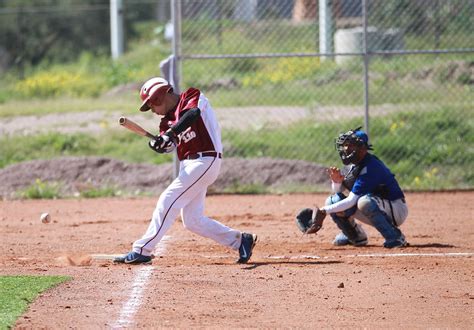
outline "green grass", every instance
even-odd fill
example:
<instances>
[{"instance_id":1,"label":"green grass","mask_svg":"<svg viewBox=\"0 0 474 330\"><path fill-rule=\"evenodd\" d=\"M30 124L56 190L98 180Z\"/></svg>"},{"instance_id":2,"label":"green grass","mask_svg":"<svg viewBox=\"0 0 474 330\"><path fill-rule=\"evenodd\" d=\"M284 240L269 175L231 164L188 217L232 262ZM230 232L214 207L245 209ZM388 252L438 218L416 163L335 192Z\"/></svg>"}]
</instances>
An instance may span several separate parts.
<instances>
[{"instance_id":1,"label":"green grass","mask_svg":"<svg viewBox=\"0 0 474 330\"><path fill-rule=\"evenodd\" d=\"M383 57L371 57L369 94L371 107L385 105L407 108L405 112L375 117L372 109L370 121L371 137L376 146L376 153L390 166L404 186L411 189L433 189L470 188L474 187L473 160L473 126L472 107L474 91L468 71L455 79L448 79L452 63L462 62L469 65L474 62L473 54L441 54ZM209 98L215 108L249 106L300 106L312 110L324 106L344 106L359 107L362 115L364 102L363 67L360 58L344 66L337 66L334 62L303 58L187 60L182 63L182 89L191 86L200 88ZM156 22L142 22L139 26L143 34L131 43L130 51L117 61L85 53L76 62L67 64L44 64L26 70L24 79L19 79L14 72L8 72L0 78L0 118L22 115L38 116L53 113L100 111L105 113L118 112L125 114L136 113L139 102L137 90L106 97L102 93L117 85L133 82L142 82L151 76L160 74L157 64L169 54L170 44L158 37L151 43L149 32L156 26ZM197 19L183 22L183 52L218 54L315 52L317 27L311 24L294 25L270 20L262 21L257 24L241 24L226 20ZM362 125L363 117L348 120L301 122L285 128L269 126L256 131L224 130L223 135L227 157L268 157L306 160L326 165L340 164L339 159L333 148L333 140L340 132ZM0 136L0 168L26 160L48 159L60 156L103 156L131 162L163 163L171 161L171 155L157 156L151 152L142 138L129 133L110 130L104 135L46 133L35 136ZM23 192L29 199L56 195L55 188L36 183ZM441 47L463 48L473 35L459 33L450 39L446 33L443 37ZM421 49L431 47L424 36L406 35L407 49ZM112 195L111 189L94 187L83 193L91 197ZM259 193L263 188L235 184L234 191ZM216 87L216 80L231 79L235 84L229 87ZM428 79L417 78L427 72L431 74Z\"/></svg>"},{"instance_id":2,"label":"green grass","mask_svg":"<svg viewBox=\"0 0 474 330\"><path fill-rule=\"evenodd\" d=\"M372 118L370 122L370 132L371 140L375 147L375 152L394 172L402 185L408 189L419 190L462 189L474 187L474 170L465 164L474 164L474 117L465 115L472 109L467 104L441 105L422 111L408 111ZM293 159L299 159L317 163L325 166L340 165L340 160L334 148L334 139L338 134L361 125L363 121L362 116L350 120L326 122L310 122L306 120L283 127L277 126L269 126L244 131L227 129L222 131L226 157L237 157L250 158L263 157ZM129 162L144 162L157 164L171 161L172 155L162 155L158 156L151 152L143 138L121 131L111 131L98 136L82 134L67 135L58 133L49 133L44 135L7 137L0 139L0 168L14 163L41 158L53 158L66 155L74 155L105 156ZM55 197L57 187L38 182L25 191L23 195L29 198ZM237 193L265 193L263 187L247 186L237 183L234 187L228 188ZM84 193L85 197L108 196L114 193L114 189L92 187L90 191Z\"/></svg>"},{"instance_id":3,"label":"green grass","mask_svg":"<svg viewBox=\"0 0 474 330\"><path fill-rule=\"evenodd\" d=\"M127 197L140 195L141 196L145 196L148 194L139 191L135 192L122 191L120 188L113 186L106 185L106 186L85 186L78 188L79 192L72 195L67 195L61 190L62 186L62 182L44 182L37 178L33 184L17 192L16 196L21 199L46 199L73 198L77 197L82 198L92 198L115 197L119 197L123 196Z\"/></svg>"},{"instance_id":4,"label":"green grass","mask_svg":"<svg viewBox=\"0 0 474 330\"><path fill-rule=\"evenodd\" d=\"M315 49L315 38L318 33L314 25L310 24L293 25L286 22L276 21L270 21L260 22L256 24L238 23L228 21L222 22L222 28L220 31L216 21L206 19L201 20L183 21L183 54L228 54L277 53L310 51ZM214 32L209 35L209 31Z\"/></svg>"},{"instance_id":5,"label":"green grass","mask_svg":"<svg viewBox=\"0 0 474 330\"><path fill-rule=\"evenodd\" d=\"M337 67L332 60L308 66L307 58L297 59L254 59L257 70L230 72L226 68L234 59L228 60L184 61L183 66L184 86L199 86L211 100L215 107L270 105L307 106L320 105L338 105L359 106L363 104L364 87L362 62L357 60L347 66ZM466 73L458 78L446 79L442 78L450 71L448 63L459 61L467 66L474 61L474 56L466 55L462 58L457 55L445 55L440 57L428 56L411 56L386 59L377 58L371 61L369 87L371 105L419 103L452 103L467 102L473 99L474 87L467 83ZM228 79L234 81L234 86L227 88L215 88L215 81ZM428 77L422 78L425 72L431 73Z\"/></svg>"},{"instance_id":6,"label":"green grass","mask_svg":"<svg viewBox=\"0 0 474 330\"><path fill-rule=\"evenodd\" d=\"M35 183L22 190L18 192L19 197L26 199L56 199L61 197L60 190L61 186L58 182L52 183L48 182L44 182L40 179L36 179Z\"/></svg>"},{"instance_id":7,"label":"green grass","mask_svg":"<svg viewBox=\"0 0 474 330\"><path fill-rule=\"evenodd\" d=\"M122 195L122 191L118 188L109 186L104 186L106 187L89 187L80 191L80 197L87 198L92 198L111 197L117 197Z\"/></svg>"},{"instance_id":8,"label":"green grass","mask_svg":"<svg viewBox=\"0 0 474 330\"><path fill-rule=\"evenodd\" d=\"M221 88L207 90L206 86L201 88L209 98L215 108L222 107L255 106L304 106L308 107L328 105L335 106L360 106L363 101L363 85L361 80L334 81L320 86L317 80L325 77L319 77L313 81L296 81L289 84L274 85L268 84L257 87L243 87L231 89ZM381 78L372 80L369 90L371 105L390 104L418 104L425 103L429 107L433 104L449 104L467 102L473 99L474 87L453 84L447 85L423 85L416 81L395 81ZM43 100L13 100L0 104L0 117L9 117L23 115L44 115L54 113L66 113L100 111L107 113L117 112L125 115L136 113L139 102L137 93L131 91L119 96L95 98L51 98ZM281 93L275 94L275 89L280 89Z\"/></svg>"},{"instance_id":9,"label":"green grass","mask_svg":"<svg viewBox=\"0 0 474 330\"><path fill-rule=\"evenodd\" d=\"M223 194L249 194L253 195L260 194L281 194L304 193L327 192L327 186L323 185L303 185L298 183L277 185L273 187L269 187L262 184L243 184L239 182L234 182L233 184L224 189ZM212 185L209 192L212 193Z\"/></svg>"},{"instance_id":10,"label":"green grass","mask_svg":"<svg viewBox=\"0 0 474 330\"><path fill-rule=\"evenodd\" d=\"M0 329L5 329L13 327L17 319L27 308L30 303L42 292L46 290L70 279L70 277L60 276L0 276Z\"/></svg>"},{"instance_id":11,"label":"green grass","mask_svg":"<svg viewBox=\"0 0 474 330\"><path fill-rule=\"evenodd\" d=\"M112 158L119 158L126 161L139 163L144 162L155 164L170 162L173 155L158 155L150 150L147 144L147 140L125 131L111 131L101 135L93 135L81 133L74 134L48 133L32 136L8 136L0 139L0 168L16 163L30 160L41 159L50 159L62 156L102 156Z\"/></svg>"},{"instance_id":12,"label":"green grass","mask_svg":"<svg viewBox=\"0 0 474 330\"><path fill-rule=\"evenodd\" d=\"M466 189L474 187L474 170L464 165L474 163L474 119L464 116L471 108L466 104L464 107L442 107L434 111L416 112L405 112L387 116L374 118L371 122L371 140L375 147L375 152L392 170L405 189L421 190ZM233 157L261 157L299 159L317 163L325 166L340 165L340 160L334 148L334 139L338 134L361 125L363 121L361 117L352 120L338 123L314 123L302 122L291 125L285 129L267 127L257 131L246 132L244 136L237 131L227 131L223 133L224 140L228 140Z\"/></svg>"},{"instance_id":13,"label":"green grass","mask_svg":"<svg viewBox=\"0 0 474 330\"><path fill-rule=\"evenodd\" d=\"M318 58L292 58L258 59L247 59L189 60L182 62L183 79L181 88L192 86L201 88L211 99L215 107L262 105L295 105L310 106L316 103L322 105L359 105L363 103L363 67L360 59L340 68L332 61L319 62ZM95 57L85 54L76 63L46 65L30 69L22 81L12 73L7 73L0 80L0 117L54 113L92 111L119 111L125 114L135 112L138 101L138 91L127 91L118 95L107 97L101 94L118 85L131 82L139 84L151 76L160 74L156 64L168 55L166 43L151 47L149 43L134 43L135 48L117 61L113 61L105 57ZM427 55L397 56L389 58L374 57L370 63L370 82L371 104L410 103L426 100L433 103L442 101L447 103L472 98L473 86L469 85L467 73L456 81L446 81L445 76L449 71L445 64L452 61L473 62L474 56L469 54L445 54L437 56ZM211 37L205 40L213 45L203 46L199 40L197 45L211 54L213 49L220 49L219 53L233 53L232 44L245 50L245 34L239 30L231 44L217 45ZM411 74L423 71L434 72L428 84L412 79L407 79ZM215 81L224 79L233 79L238 87L226 88L214 88ZM258 40L253 42L266 51L283 52L281 45L271 50L267 44ZM294 27L282 26L281 29L308 30L312 27ZM273 23L266 26L259 26L262 30L278 28ZM314 40L308 39L305 48L309 49ZM252 54L258 50L248 46ZM67 81L62 77L75 76Z\"/></svg>"},{"instance_id":14,"label":"green grass","mask_svg":"<svg viewBox=\"0 0 474 330\"><path fill-rule=\"evenodd\" d=\"M224 193L237 194L265 194L270 192L269 188L260 184L243 184L238 182L234 182L233 184L228 187L224 190Z\"/></svg>"},{"instance_id":15,"label":"green grass","mask_svg":"<svg viewBox=\"0 0 474 330\"><path fill-rule=\"evenodd\" d=\"M110 98L93 98L89 97L81 98L55 98L20 100L11 100L0 105L0 118L4 117L23 116L35 116L56 113L67 113L84 112L101 111L105 113L118 112L125 114L137 113L137 93L131 93Z\"/></svg>"},{"instance_id":16,"label":"green grass","mask_svg":"<svg viewBox=\"0 0 474 330\"><path fill-rule=\"evenodd\" d=\"M143 43L134 51L129 53L117 60L110 59L107 55L99 56L93 55L86 52L75 62L63 64L44 64L27 70L20 79L14 69L4 74L0 79L0 117L22 114L32 114L58 112L72 112L83 111L116 109L123 110L130 109L130 104L122 104L125 99L137 101L138 87L136 91L106 98L100 97L115 86L130 83L140 83L152 76L161 75L157 64L169 55L169 46L157 45L152 46L147 43Z\"/></svg>"}]
</instances>

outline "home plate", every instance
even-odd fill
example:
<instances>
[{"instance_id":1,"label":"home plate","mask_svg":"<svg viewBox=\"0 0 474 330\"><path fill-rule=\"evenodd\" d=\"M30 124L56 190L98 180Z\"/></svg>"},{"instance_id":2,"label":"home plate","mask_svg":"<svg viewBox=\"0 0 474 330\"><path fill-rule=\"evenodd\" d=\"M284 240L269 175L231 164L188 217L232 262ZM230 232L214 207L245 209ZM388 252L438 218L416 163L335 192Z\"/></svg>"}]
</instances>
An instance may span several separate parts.
<instances>
[{"instance_id":1,"label":"home plate","mask_svg":"<svg viewBox=\"0 0 474 330\"><path fill-rule=\"evenodd\" d=\"M124 254L92 254L91 256L93 260L114 260L115 258L124 256ZM151 255L151 258L153 259L156 257L153 255Z\"/></svg>"},{"instance_id":2,"label":"home plate","mask_svg":"<svg viewBox=\"0 0 474 330\"><path fill-rule=\"evenodd\" d=\"M92 254L91 256L93 260L114 260L115 258L123 256L123 254Z\"/></svg>"}]
</instances>

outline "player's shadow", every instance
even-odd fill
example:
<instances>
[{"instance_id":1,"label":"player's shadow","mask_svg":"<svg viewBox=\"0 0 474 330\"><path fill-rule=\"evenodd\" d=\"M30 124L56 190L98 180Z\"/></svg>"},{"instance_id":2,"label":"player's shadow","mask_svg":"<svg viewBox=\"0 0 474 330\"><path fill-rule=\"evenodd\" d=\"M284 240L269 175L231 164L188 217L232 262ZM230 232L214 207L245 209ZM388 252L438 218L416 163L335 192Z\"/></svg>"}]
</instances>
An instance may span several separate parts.
<instances>
[{"instance_id":1,"label":"player's shadow","mask_svg":"<svg viewBox=\"0 0 474 330\"><path fill-rule=\"evenodd\" d=\"M403 249L402 247L400 251L411 248L456 248L456 246L455 245L439 243L414 244L410 243L405 247ZM352 246L349 246L345 247L334 247L323 249L326 251L342 251L352 250L356 249ZM358 249L364 249L364 251L368 249L369 248L379 248L382 246L374 244L370 246L370 244Z\"/></svg>"},{"instance_id":2,"label":"player's shadow","mask_svg":"<svg viewBox=\"0 0 474 330\"><path fill-rule=\"evenodd\" d=\"M252 262L251 262L246 265L248 266L242 269L249 270L254 269L261 266L281 264L307 265L319 265L336 264L343 263L343 261L329 261L331 260L323 261L314 260L308 261L307 261L285 260L274 260L270 261Z\"/></svg>"},{"instance_id":3,"label":"player's shadow","mask_svg":"<svg viewBox=\"0 0 474 330\"><path fill-rule=\"evenodd\" d=\"M456 246L455 245L439 243L432 243L420 244L416 244L408 243L410 244L406 247L408 248L412 247L417 248L456 248Z\"/></svg>"},{"instance_id":4,"label":"player's shadow","mask_svg":"<svg viewBox=\"0 0 474 330\"><path fill-rule=\"evenodd\" d=\"M337 246L325 248L320 249L323 251L346 251L350 250L353 251L357 251L361 249L367 249L380 247L379 245L373 244L368 244L362 247L355 247L351 245L341 246Z\"/></svg>"}]
</instances>

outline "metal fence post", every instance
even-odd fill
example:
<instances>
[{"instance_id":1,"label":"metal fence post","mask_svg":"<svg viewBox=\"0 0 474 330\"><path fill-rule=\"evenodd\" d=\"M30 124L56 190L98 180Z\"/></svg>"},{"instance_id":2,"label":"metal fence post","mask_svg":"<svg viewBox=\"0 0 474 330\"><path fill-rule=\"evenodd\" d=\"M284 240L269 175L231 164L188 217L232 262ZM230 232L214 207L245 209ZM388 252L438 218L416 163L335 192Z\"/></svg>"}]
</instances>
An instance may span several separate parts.
<instances>
[{"instance_id":1,"label":"metal fence post","mask_svg":"<svg viewBox=\"0 0 474 330\"><path fill-rule=\"evenodd\" d=\"M111 50L112 58L116 59L123 55L124 49L123 21L123 0L110 0L110 18L111 40Z\"/></svg>"},{"instance_id":2,"label":"metal fence post","mask_svg":"<svg viewBox=\"0 0 474 330\"><path fill-rule=\"evenodd\" d=\"M173 84L176 93L180 93L181 69L181 0L172 0L172 5L171 10L173 26L173 34L172 45L173 61L171 61L171 70L173 73L172 77L174 81ZM179 175L179 161L176 151L173 155L173 159L174 179Z\"/></svg>"},{"instance_id":3,"label":"metal fence post","mask_svg":"<svg viewBox=\"0 0 474 330\"><path fill-rule=\"evenodd\" d=\"M320 53L325 54L331 54L332 52L333 39L332 22L332 0L319 0L319 49ZM322 56L321 58L322 62L330 57Z\"/></svg>"},{"instance_id":4,"label":"metal fence post","mask_svg":"<svg viewBox=\"0 0 474 330\"><path fill-rule=\"evenodd\" d=\"M364 73L364 107L365 111L364 120L364 128L366 132L369 136L369 95L369 62L368 45L367 20L368 22L367 15L367 0L363 0L362 3L363 25L364 29L363 40L363 51Z\"/></svg>"}]
</instances>

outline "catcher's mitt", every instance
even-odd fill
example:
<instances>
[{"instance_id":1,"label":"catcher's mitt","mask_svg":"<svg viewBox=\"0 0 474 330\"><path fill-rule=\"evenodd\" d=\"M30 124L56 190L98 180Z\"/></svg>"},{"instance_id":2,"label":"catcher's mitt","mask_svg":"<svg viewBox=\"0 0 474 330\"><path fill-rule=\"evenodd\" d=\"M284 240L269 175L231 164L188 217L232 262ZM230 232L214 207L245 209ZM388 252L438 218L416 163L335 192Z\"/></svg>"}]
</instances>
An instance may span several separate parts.
<instances>
[{"instance_id":1,"label":"catcher's mitt","mask_svg":"<svg viewBox=\"0 0 474 330\"><path fill-rule=\"evenodd\" d=\"M321 210L317 207L313 208L315 209L306 208L300 211L296 218L296 223L298 227L303 233L308 234L314 234L318 232L322 227L323 222L326 216L326 211Z\"/></svg>"}]
</instances>

